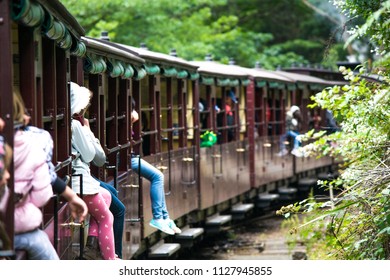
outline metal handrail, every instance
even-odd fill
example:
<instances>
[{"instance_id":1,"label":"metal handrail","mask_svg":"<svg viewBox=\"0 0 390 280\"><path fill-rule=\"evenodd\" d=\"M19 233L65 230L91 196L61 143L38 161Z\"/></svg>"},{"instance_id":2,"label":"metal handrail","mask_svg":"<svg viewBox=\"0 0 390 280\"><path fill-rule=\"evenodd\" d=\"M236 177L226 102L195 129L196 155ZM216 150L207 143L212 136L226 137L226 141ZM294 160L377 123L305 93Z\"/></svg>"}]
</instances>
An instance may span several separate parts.
<instances>
[{"instance_id":1,"label":"metal handrail","mask_svg":"<svg viewBox=\"0 0 390 280\"><path fill-rule=\"evenodd\" d=\"M173 128L161 129L162 132L170 132L177 131L181 131L185 129L185 127L175 127Z\"/></svg>"},{"instance_id":2,"label":"metal handrail","mask_svg":"<svg viewBox=\"0 0 390 280\"><path fill-rule=\"evenodd\" d=\"M111 117L106 117L105 120L107 122L111 121L116 117L114 116L109 116Z\"/></svg>"},{"instance_id":3,"label":"metal handrail","mask_svg":"<svg viewBox=\"0 0 390 280\"><path fill-rule=\"evenodd\" d=\"M150 131L143 131L141 132L141 136L149 135L156 134L157 134L158 130L154 130Z\"/></svg>"},{"instance_id":4,"label":"metal handrail","mask_svg":"<svg viewBox=\"0 0 390 280\"><path fill-rule=\"evenodd\" d=\"M61 162L58 162L57 165L56 165L54 170L56 171L54 172L57 172L66 166L70 165L73 159L72 156L69 156L67 159Z\"/></svg>"}]
</instances>

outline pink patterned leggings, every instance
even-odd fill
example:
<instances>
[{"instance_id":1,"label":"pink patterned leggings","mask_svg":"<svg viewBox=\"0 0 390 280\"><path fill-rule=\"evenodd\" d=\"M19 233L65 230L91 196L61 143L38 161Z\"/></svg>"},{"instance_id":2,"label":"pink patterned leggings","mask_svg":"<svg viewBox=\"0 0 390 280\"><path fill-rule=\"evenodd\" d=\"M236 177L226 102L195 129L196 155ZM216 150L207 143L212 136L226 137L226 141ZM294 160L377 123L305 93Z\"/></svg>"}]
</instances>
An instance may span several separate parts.
<instances>
[{"instance_id":1,"label":"pink patterned leggings","mask_svg":"<svg viewBox=\"0 0 390 280\"><path fill-rule=\"evenodd\" d=\"M109 208L111 201L111 194L107 190L103 188L99 188L99 193L92 195L84 195L83 199L86 203L88 207L88 211L91 216L90 220L89 231L89 235L98 237L100 249L103 259L108 260L115 260L115 248L113 228L113 215L110 211Z\"/></svg>"}]
</instances>

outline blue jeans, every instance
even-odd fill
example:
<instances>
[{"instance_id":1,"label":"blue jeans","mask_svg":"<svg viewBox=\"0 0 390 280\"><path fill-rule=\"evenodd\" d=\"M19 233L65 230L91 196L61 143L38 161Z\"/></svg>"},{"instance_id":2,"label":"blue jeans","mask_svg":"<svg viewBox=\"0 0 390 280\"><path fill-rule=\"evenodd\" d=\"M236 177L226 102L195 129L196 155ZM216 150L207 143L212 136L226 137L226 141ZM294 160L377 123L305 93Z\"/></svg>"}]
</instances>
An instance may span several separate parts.
<instances>
[{"instance_id":1,"label":"blue jeans","mask_svg":"<svg viewBox=\"0 0 390 280\"><path fill-rule=\"evenodd\" d=\"M170 218L166 207L164 185L164 176L162 172L155 167L144 160L136 156L132 156L131 161L131 169L145 178L151 182L150 191L150 195L152 206L152 214L154 219L165 219Z\"/></svg>"},{"instance_id":2,"label":"blue jeans","mask_svg":"<svg viewBox=\"0 0 390 280\"><path fill-rule=\"evenodd\" d=\"M24 233L16 234L14 237L14 246L15 250L25 250L27 253L27 258L30 260L59 260L58 255L51 242L49 238L45 232L39 229L37 229L32 231Z\"/></svg>"},{"instance_id":3,"label":"blue jeans","mask_svg":"<svg viewBox=\"0 0 390 280\"><path fill-rule=\"evenodd\" d=\"M293 139L294 143L294 144L293 148L295 149L299 148L301 144L297 137L299 134L299 133L295 131L290 130L285 133L285 134L281 136L280 141L280 149L281 151L285 149L286 149L285 144L285 142L289 136Z\"/></svg>"},{"instance_id":4,"label":"blue jeans","mask_svg":"<svg viewBox=\"0 0 390 280\"><path fill-rule=\"evenodd\" d=\"M104 188L110 192L112 198L111 203L109 208L112 213L114 217L114 221L113 225L115 244L115 252L119 258L122 258L122 241L124 228L125 210L125 206L118 197L118 191L111 185L107 183L95 178L96 180L100 182L100 186Z\"/></svg>"}]
</instances>

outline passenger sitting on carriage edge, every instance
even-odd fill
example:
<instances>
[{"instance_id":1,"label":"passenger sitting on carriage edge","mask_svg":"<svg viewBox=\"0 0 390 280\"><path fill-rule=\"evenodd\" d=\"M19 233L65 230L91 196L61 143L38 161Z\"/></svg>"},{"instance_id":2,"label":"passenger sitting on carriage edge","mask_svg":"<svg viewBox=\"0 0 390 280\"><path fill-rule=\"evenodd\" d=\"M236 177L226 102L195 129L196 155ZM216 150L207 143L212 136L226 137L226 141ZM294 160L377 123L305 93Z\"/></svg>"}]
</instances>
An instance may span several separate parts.
<instances>
[{"instance_id":1,"label":"passenger sitting on carriage edge","mask_svg":"<svg viewBox=\"0 0 390 280\"><path fill-rule=\"evenodd\" d=\"M43 219L43 215L40 208L46 205L53 195L51 183L51 178L48 165L46 161L46 154L41 147L40 139L35 137L29 132L25 131L23 127L16 130L14 136L14 201L15 205L14 216L14 229L15 233L14 240L14 249L17 250L27 251L27 259L38 260L58 260L59 258L48 236L44 231L40 229ZM14 93L14 109L15 121L23 122L24 105L16 99ZM23 114L17 114L17 112L23 112Z\"/></svg>"},{"instance_id":2,"label":"passenger sitting on carriage edge","mask_svg":"<svg viewBox=\"0 0 390 280\"><path fill-rule=\"evenodd\" d=\"M162 231L168 234L172 235L176 233L181 233L181 231L176 225L173 220L170 219L166 205L165 197L164 184L164 176L162 172L155 167L144 160L132 154L131 161L131 169L136 172L140 172L140 175L150 181L150 196L152 204L152 212L153 218L150 222L149 225ZM131 117L131 123L137 122L139 118L138 113L134 110L132 110Z\"/></svg>"},{"instance_id":3,"label":"passenger sitting on carriage edge","mask_svg":"<svg viewBox=\"0 0 390 280\"><path fill-rule=\"evenodd\" d=\"M113 225L115 245L115 252L118 257L122 259L122 243L124 227L125 211L125 206L118 197L118 193L115 187L109 184L94 177L100 184L100 186L110 192L111 196L110 210L114 218ZM87 239L84 255L87 259L99 259L101 258L96 238L96 234L91 231L91 235ZM92 162L95 166L100 167L104 165L106 161L106 156L103 150L100 146L100 144L98 144L97 152ZM95 219L90 219L90 227L94 229L97 227ZM95 143L99 143L99 140L94 137ZM87 121L84 122L89 125Z\"/></svg>"},{"instance_id":4,"label":"passenger sitting on carriage edge","mask_svg":"<svg viewBox=\"0 0 390 280\"><path fill-rule=\"evenodd\" d=\"M115 247L115 252L119 258L122 258L122 243L124 227L125 211L125 206L122 202L118 197L118 192L115 187L110 184L100 180L94 177L100 184L100 186L104 188L110 192L111 196L111 203L109 208L112 213L114 217L113 227L114 231ZM93 161L92 160L93 164L99 167L103 166L106 160L105 155L100 154L100 158L98 161L96 156ZM91 237L88 237L87 243L87 247L92 246L91 250L92 249L96 249L95 242Z\"/></svg>"},{"instance_id":5,"label":"passenger sitting on carriage edge","mask_svg":"<svg viewBox=\"0 0 390 280\"><path fill-rule=\"evenodd\" d=\"M77 194L67 185L65 181L58 177L53 162L52 164L53 145L53 141L49 132L43 129L30 125L31 116L27 115L25 105L20 93L15 91L13 95L14 101L14 120L17 122L22 123L23 130L27 133L27 132L31 133L33 138L39 138L38 144L39 142L46 156L46 161L48 165L51 179L51 183L54 194L59 194L67 201L73 218L81 222L85 219L88 213L87 206L83 200L77 196Z\"/></svg>"},{"instance_id":6,"label":"passenger sitting on carriage edge","mask_svg":"<svg viewBox=\"0 0 390 280\"><path fill-rule=\"evenodd\" d=\"M114 260L119 258L115 255L115 244L113 226L114 217L109 208L111 201L111 195L109 191L104 188L100 187L100 183L91 176L90 165L97 153L104 153L104 151L90 129L88 120L83 118L89 104L93 92L72 82L70 84L71 106L72 122L71 120L72 143L72 154L76 157L72 162L73 173L72 180L72 185L75 191L80 195L80 177L75 175L82 175L83 189L83 198L87 205L91 217L95 222L90 223L89 232L89 236L97 236L99 241L99 246L103 259L110 260Z\"/></svg>"},{"instance_id":7,"label":"passenger sitting on carriage edge","mask_svg":"<svg viewBox=\"0 0 390 280\"><path fill-rule=\"evenodd\" d=\"M22 132L23 137L29 141L28 139L33 139L35 144L34 148L40 147L45 156L49 174L51 181L52 192L60 195L67 200L72 217L79 220L80 222L84 220L88 212L87 206L83 200L79 198L75 192L61 179L57 175L52 161L53 141L50 134L45 130L29 125L29 123L31 118L27 115L23 100L19 92L14 92L13 97L13 109L14 121L23 125L17 130ZM41 243L32 241L27 239L39 237L39 232L33 235L23 234L20 240L15 240L15 248L17 247L22 250L27 250L29 259L58 259L57 254L51 253L51 256L47 253L52 251L46 241ZM47 239L43 235L39 238Z\"/></svg>"},{"instance_id":8,"label":"passenger sitting on carriage edge","mask_svg":"<svg viewBox=\"0 0 390 280\"><path fill-rule=\"evenodd\" d=\"M303 154L299 152L298 148L300 147L301 143L297 136L301 134L299 132L301 124L301 120L300 108L294 104L286 114L286 133L280 137L280 151L277 155L282 156L287 155L288 151L286 148L285 143L287 141L288 137L291 137L293 141L293 150L290 152L294 155L299 157Z\"/></svg>"}]
</instances>

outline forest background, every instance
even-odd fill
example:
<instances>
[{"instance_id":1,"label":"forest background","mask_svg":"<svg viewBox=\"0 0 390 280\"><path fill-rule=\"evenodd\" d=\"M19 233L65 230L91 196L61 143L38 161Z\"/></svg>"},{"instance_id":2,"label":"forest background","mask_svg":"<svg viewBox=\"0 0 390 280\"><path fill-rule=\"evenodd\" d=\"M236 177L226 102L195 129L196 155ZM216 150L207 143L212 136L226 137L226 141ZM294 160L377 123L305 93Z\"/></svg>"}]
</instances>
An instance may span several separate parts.
<instances>
[{"instance_id":1,"label":"forest background","mask_svg":"<svg viewBox=\"0 0 390 280\"><path fill-rule=\"evenodd\" d=\"M144 42L149 50L165 53L175 49L179 57L189 60L203 60L208 53L214 60L227 64L231 58L239 65L246 67L254 67L257 61L262 68L273 70L279 67L289 67L293 64L306 65L336 69L336 62L349 60L354 62L365 60L371 56L367 43L353 43L347 49L343 46L348 37L345 26L356 24L356 20L347 19L329 0L155 0L151 1L137 0L60 0L77 19L90 37L99 38L102 31L107 31L112 41L137 47Z\"/></svg>"}]
</instances>

